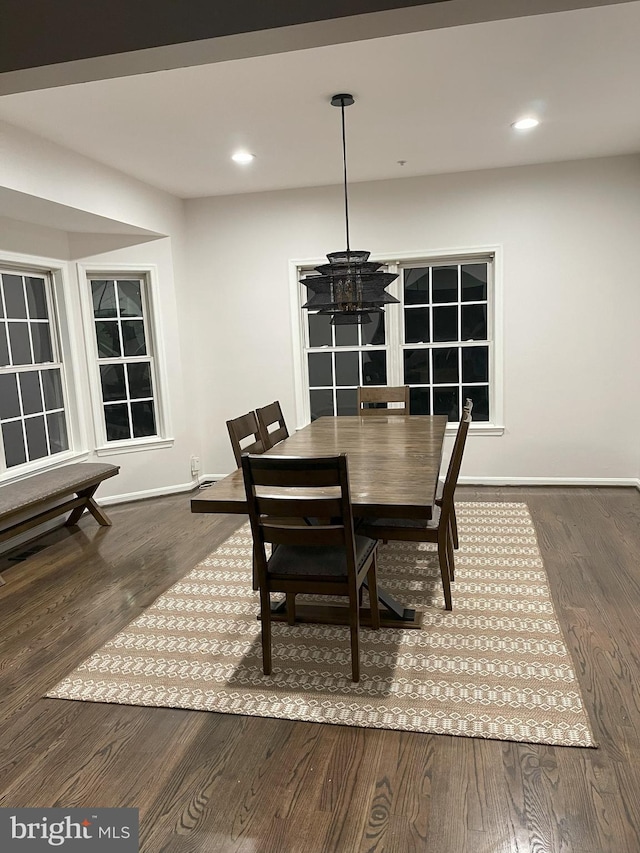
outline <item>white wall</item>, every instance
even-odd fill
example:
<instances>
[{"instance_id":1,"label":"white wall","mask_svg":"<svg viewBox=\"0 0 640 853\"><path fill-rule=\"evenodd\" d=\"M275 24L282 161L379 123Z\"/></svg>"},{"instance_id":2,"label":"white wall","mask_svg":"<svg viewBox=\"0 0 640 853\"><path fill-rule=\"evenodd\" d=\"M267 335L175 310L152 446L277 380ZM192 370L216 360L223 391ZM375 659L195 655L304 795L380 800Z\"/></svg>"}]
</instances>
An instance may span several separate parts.
<instances>
[{"instance_id":1,"label":"white wall","mask_svg":"<svg viewBox=\"0 0 640 853\"><path fill-rule=\"evenodd\" d=\"M504 263L504 436L471 436L462 474L471 480L586 479L590 481L635 480L640 469L639 427L640 295L636 246L640 232L640 156L614 158L352 185L350 189L351 245L380 255L501 244ZM224 420L279 398L289 422L294 423L293 355L291 346L288 263L291 258L314 258L345 247L341 188L334 187L186 201L188 277L193 309L188 325L180 333L193 339L201 392L199 413L204 471L218 475L234 468Z\"/></svg>"},{"instance_id":2,"label":"white wall","mask_svg":"<svg viewBox=\"0 0 640 853\"><path fill-rule=\"evenodd\" d=\"M189 406L194 396L196 377L183 361L180 331L189 327L188 317L180 318L185 300L177 298L177 287L188 289L184 282L184 215L181 201L118 172L9 125L0 123L0 191L3 211L15 209L15 218L0 217L0 259L10 253L25 256L42 256L60 262L69 280L68 304L74 326L75 356L74 372L85 428L80 447L93 458L95 439L91 413L86 347L81 330L80 287L87 285L80 277L77 263L106 268L125 265L134 270L153 265L157 268L158 297L167 373L166 392L169 400L172 447L116 454L100 458L121 466L120 475L103 483L97 496L102 499L168 492L190 487L192 480L189 462L190 453L197 453L197 433ZM17 221L32 215L37 222Z\"/></svg>"}]
</instances>

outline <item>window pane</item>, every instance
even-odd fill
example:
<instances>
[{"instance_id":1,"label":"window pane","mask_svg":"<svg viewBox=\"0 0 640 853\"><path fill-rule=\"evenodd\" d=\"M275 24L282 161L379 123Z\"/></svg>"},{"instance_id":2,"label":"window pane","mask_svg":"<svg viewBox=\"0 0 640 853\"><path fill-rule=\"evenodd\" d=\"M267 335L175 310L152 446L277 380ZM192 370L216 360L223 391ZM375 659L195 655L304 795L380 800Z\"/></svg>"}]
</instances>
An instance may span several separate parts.
<instances>
[{"instance_id":1,"label":"window pane","mask_svg":"<svg viewBox=\"0 0 640 853\"><path fill-rule=\"evenodd\" d=\"M124 280L117 282L118 299L120 312L121 317L143 317L142 307L141 282L138 280Z\"/></svg>"},{"instance_id":2,"label":"window pane","mask_svg":"<svg viewBox=\"0 0 640 853\"><path fill-rule=\"evenodd\" d=\"M488 381L488 347L474 347L462 347L462 382L479 382Z\"/></svg>"},{"instance_id":3,"label":"window pane","mask_svg":"<svg viewBox=\"0 0 640 853\"><path fill-rule=\"evenodd\" d=\"M63 408L63 400L60 370L56 369L42 371L42 380L45 404L45 408L49 410L54 409Z\"/></svg>"},{"instance_id":4,"label":"window pane","mask_svg":"<svg viewBox=\"0 0 640 853\"><path fill-rule=\"evenodd\" d=\"M17 275L3 274L2 278L6 308L6 315L8 319L23 319L27 317L22 277Z\"/></svg>"},{"instance_id":5,"label":"window pane","mask_svg":"<svg viewBox=\"0 0 640 853\"><path fill-rule=\"evenodd\" d=\"M32 337L35 363L47 363L53 361L53 354L49 323L30 323Z\"/></svg>"},{"instance_id":6,"label":"window pane","mask_svg":"<svg viewBox=\"0 0 640 853\"><path fill-rule=\"evenodd\" d=\"M426 343L430 341L430 309L426 307L424 308L413 308L405 309L404 315L405 329L405 343Z\"/></svg>"},{"instance_id":7,"label":"window pane","mask_svg":"<svg viewBox=\"0 0 640 853\"><path fill-rule=\"evenodd\" d=\"M404 383L409 385L418 384L430 384L430 349L410 349L404 351Z\"/></svg>"},{"instance_id":8,"label":"window pane","mask_svg":"<svg viewBox=\"0 0 640 853\"><path fill-rule=\"evenodd\" d=\"M25 428L27 440L29 459L34 460L48 456L48 451L46 437L44 415L25 419Z\"/></svg>"},{"instance_id":9,"label":"window pane","mask_svg":"<svg viewBox=\"0 0 640 853\"><path fill-rule=\"evenodd\" d=\"M46 415L47 423L49 432L50 450L52 454L62 452L68 449L68 440L65 417L63 412L55 412Z\"/></svg>"},{"instance_id":10,"label":"window pane","mask_svg":"<svg viewBox=\"0 0 640 853\"><path fill-rule=\"evenodd\" d=\"M151 367L149 362L143 363L135 363L127 365L129 388L129 396L132 398L152 397L151 374Z\"/></svg>"},{"instance_id":11,"label":"window pane","mask_svg":"<svg viewBox=\"0 0 640 853\"><path fill-rule=\"evenodd\" d=\"M38 372L36 371L30 371L19 374L19 378L23 409L25 415L38 413L43 411L43 405Z\"/></svg>"},{"instance_id":12,"label":"window pane","mask_svg":"<svg viewBox=\"0 0 640 853\"><path fill-rule=\"evenodd\" d=\"M124 364L111 364L109 365L101 365L100 370L103 400L106 402L114 400L121 400L126 399L126 394L124 376Z\"/></svg>"},{"instance_id":13,"label":"window pane","mask_svg":"<svg viewBox=\"0 0 640 853\"><path fill-rule=\"evenodd\" d=\"M48 314L46 300L45 283L43 278L29 277L25 278L29 316L32 319L48 319Z\"/></svg>"},{"instance_id":14,"label":"window pane","mask_svg":"<svg viewBox=\"0 0 640 853\"><path fill-rule=\"evenodd\" d=\"M323 416L334 416L333 401L333 394L331 390L325 389L319 390L310 390L310 399L311 421Z\"/></svg>"},{"instance_id":15,"label":"window pane","mask_svg":"<svg viewBox=\"0 0 640 853\"><path fill-rule=\"evenodd\" d=\"M362 369L363 385L387 385L386 352L382 351L362 352Z\"/></svg>"},{"instance_id":16,"label":"window pane","mask_svg":"<svg viewBox=\"0 0 640 853\"><path fill-rule=\"evenodd\" d=\"M8 323L10 345L13 364L32 364L32 360L27 323L16 323Z\"/></svg>"},{"instance_id":17,"label":"window pane","mask_svg":"<svg viewBox=\"0 0 640 853\"><path fill-rule=\"evenodd\" d=\"M131 438L128 408L127 404L118 404L112 405L104 406L106 429L108 441L125 440Z\"/></svg>"},{"instance_id":18,"label":"window pane","mask_svg":"<svg viewBox=\"0 0 640 853\"><path fill-rule=\"evenodd\" d=\"M430 415L430 392L428 388L412 388L410 391L410 413L413 415Z\"/></svg>"},{"instance_id":19,"label":"window pane","mask_svg":"<svg viewBox=\"0 0 640 853\"><path fill-rule=\"evenodd\" d=\"M406 305L419 304L429 304L429 268L418 268L414 269L406 269L404 272L404 302Z\"/></svg>"},{"instance_id":20,"label":"window pane","mask_svg":"<svg viewBox=\"0 0 640 853\"><path fill-rule=\"evenodd\" d=\"M26 462L26 452L25 448L21 421L13 421L2 425L2 431L4 448L6 464L8 468Z\"/></svg>"},{"instance_id":21,"label":"window pane","mask_svg":"<svg viewBox=\"0 0 640 853\"><path fill-rule=\"evenodd\" d=\"M462 275L462 301L478 301L487 299L487 264L466 264L461 267Z\"/></svg>"},{"instance_id":22,"label":"window pane","mask_svg":"<svg viewBox=\"0 0 640 853\"><path fill-rule=\"evenodd\" d=\"M91 284L94 315L97 318L112 317L116 317L116 307L114 282L110 280L93 280Z\"/></svg>"},{"instance_id":23,"label":"window pane","mask_svg":"<svg viewBox=\"0 0 640 853\"><path fill-rule=\"evenodd\" d=\"M99 358L119 357L121 354L117 322L96 321L96 335Z\"/></svg>"},{"instance_id":24,"label":"window pane","mask_svg":"<svg viewBox=\"0 0 640 853\"><path fill-rule=\"evenodd\" d=\"M448 348L438 348L433 350L433 383L436 384L459 382L458 367L458 348L446 347Z\"/></svg>"},{"instance_id":25,"label":"window pane","mask_svg":"<svg viewBox=\"0 0 640 853\"><path fill-rule=\"evenodd\" d=\"M6 326L5 322L0 322L0 366L5 366L9 364L9 354L8 343L6 335Z\"/></svg>"},{"instance_id":26,"label":"window pane","mask_svg":"<svg viewBox=\"0 0 640 853\"><path fill-rule=\"evenodd\" d=\"M473 421L489 421L489 390L488 386L463 386L462 391L462 395L464 399L469 398L473 401L472 418Z\"/></svg>"},{"instance_id":27,"label":"window pane","mask_svg":"<svg viewBox=\"0 0 640 853\"><path fill-rule=\"evenodd\" d=\"M347 325L339 325L335 326L335 336L336 346L358 346L358 325Z\"/></svg>"},{"instance_id":28,"label":"window pane","mask_svg":"<svg viewBox=\"0 0 640 853\"><path fill-rule=\"evenodd\" d=\"M336 385L346 385L359 386L359 356L358 352L340 352L335 355L336 363Z\"/></svg>"},{"instance_id":29,"label":"window pane","mask_svg":"<svg viewBox=\"0 0 640 853\"><path fill-rule=\"evenodd\" d=\"M310 347L330 346L332 342L330 319L329 315L313 314L308 314L309 332L309 343Z\"/></svg>"},{"instance_id":30,"label":"window pane","mask_svg":"<svg viewBox=\"0 0 640 853\"><path fill-rule=\"evenodd\" d=\"M337 401L337 414L344 416L357 415L357 389L338 389L336 393Z\"/></svg>"},{"instance_id":31,"label":"window pane","mask_svg":"<svg viewBox=\"0 0 640 853\"><path fill-rule=\"evenodd\" d=\"M456 306L449 307L438 307L433 309L433 341L458 341L458 310Z\"/></svg>"},{"instance_id":32,"label":"window pane","mask_svg":"<svg viewBox=\"0 0 640 853\"><path fill-rule=\"evenodd\" d=\"M138 356L147 354L143 321L139 320L122 320L122 329L124 352L124 356Z\"/></svg>"},{"instance_id":33,"label":"window pane","mask_svg":"<svg viewBox=\"0 0 640 853\"><path fill-rule=\"evenodd\" d=\"M20 416L20 409L18 393L17 378L15 374L0 374L0 419L6 419Z\"/></svg>"},{"instance_id":34,"label":"window pane","mask_svg":"<svg viewBox=\"0 0 640 853\"><path fill-rule=\"evenodd\" d=\"M333 385L332 357L331 353L309 353L308 357L309 373L309 383L311 387Z\"/></svg>"},{"instance_id":35,"label":"window pane","mask_svg":"<svg viewBox=\"0 0 640 853\"><path fill-rule=\"evenodd\" d=\"M462 327L461 340L487 340L487 305L463 305L461 310L462 316Z\"/></svg>"},{"instance_id":36,"label":"window pane","mask_svg":"<svg viewBox=\"0 0 640 853\"><path fill-rule=\"evenodd\" d=\"M132 402L131 408L133 423L133 433L134 437L138 437L151 436L156 434L154 407L153 401L144 401L142 402Z\"/></svg>"},{"instance_id":37,"label":"window pane","mask_svg":"<svg viewBox=\"0 0 640 853\"><path fill-rule=\"evenodd\" d=\"M433 303L458 302L458 268L456 264L455 266L438 266L432 268L433 299Z\"/></svg>"},{"instance_id":38,"label":"window pane","mask_svg":"<svg viewBox=\"0 0 640 853\"><path fill-rule=\"evenodd\" d=\"M442 388L434 389L434 415L448 415L449 421L459 421L459 404L458 400L459 394L459 390L456 386L455 388Z\"/></svg>"},{"instance_id":39,"label":"window pane","mask_svg":"<svg viewBox=\"0 0 640 853\"><path fill-rule=\"evenodd\" d=\"M361 325L362 345L374 344L372 345L385 345L385 314L370 314L371 319L371 323Z\"/></svg>"}]
</instances>

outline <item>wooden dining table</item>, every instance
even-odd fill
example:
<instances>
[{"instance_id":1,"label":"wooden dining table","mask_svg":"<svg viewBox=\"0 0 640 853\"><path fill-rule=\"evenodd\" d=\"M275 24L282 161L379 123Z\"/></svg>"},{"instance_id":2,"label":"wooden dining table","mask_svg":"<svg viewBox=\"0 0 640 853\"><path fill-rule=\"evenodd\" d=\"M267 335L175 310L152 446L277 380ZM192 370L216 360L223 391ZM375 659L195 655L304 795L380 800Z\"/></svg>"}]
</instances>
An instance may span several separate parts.
<instances>
[{"instance_id":1,"label":"wooden dining table","mask_svg":"<svg viewBox=\"0 0 640 853\"><path fill-rule=\"evenodd\" d=\"M353 416L321 417L267 451L267 455L290 456L319 456L347 453L351 496L354 517L391 517L429 520L432 516L438 482L447 416L410 416L381 414L367 417ZM248 513L242 471L238 470L200 491L191 499L191 511L195 513ZM378 600L383 605L382 624L387 626L420 627L414 609L406 608L379 586ZM311 606L306 620L303 607L296 607L296 616L302 621L316 621Z\"/></svg>"}]
</instances>

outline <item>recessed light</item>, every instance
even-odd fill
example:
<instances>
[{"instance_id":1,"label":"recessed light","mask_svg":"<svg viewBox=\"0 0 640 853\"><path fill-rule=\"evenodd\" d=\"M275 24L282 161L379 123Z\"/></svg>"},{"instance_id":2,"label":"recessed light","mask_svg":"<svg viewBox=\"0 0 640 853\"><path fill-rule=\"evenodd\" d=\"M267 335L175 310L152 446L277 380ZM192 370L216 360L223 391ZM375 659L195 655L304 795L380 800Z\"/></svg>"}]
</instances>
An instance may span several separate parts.
<instances>
[{"instance_id":1,"label":"recessed light","mask_svg":"<svg viewBox=\"0 0 640 853\"><path fill-rule=\"evenodd\" d=\"M242 164L247 164L251 162L255 159L255 155L244 151L238 151L232 155L232 160L237 163Z\"/></svg>"},{"instance_id":2,"label":"recessed light","mask_svg":"<svg viewBox=\"0 0 640 853\"><path fill-rule=\"evenodd\" d=\"M511 125L514 129L521 130L526 130L535 127L539 124L539 120L535 118L531 117L526 117L516 121Z\"/></svg>"}]
</instances>

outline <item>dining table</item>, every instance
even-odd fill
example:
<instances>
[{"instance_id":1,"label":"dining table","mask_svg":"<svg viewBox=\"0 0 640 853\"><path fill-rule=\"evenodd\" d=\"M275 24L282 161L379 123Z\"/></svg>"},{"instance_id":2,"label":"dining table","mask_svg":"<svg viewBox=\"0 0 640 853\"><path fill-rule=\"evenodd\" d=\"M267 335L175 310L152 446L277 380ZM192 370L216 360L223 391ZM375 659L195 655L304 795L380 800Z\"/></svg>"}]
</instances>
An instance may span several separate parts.
<instances>
[{"instance_id":1,"label":"dining table","mask_svg":"<svg viewBox=\"0 0 640 853\"><path fill-rule=\"evenodd\" d=\"M388 415L381 411L381 415L320 417L266 451L267 455L306 457L336 455L345 452L347 456L351 499L354 518L374 517L420 519L426 522L433 516L447 420L447 415ZM200 490L191 500L191 511L195 513L223 513L246 514L248 510L242 473L240 469ZM396 600L379 585L378 599L381 606L381 624L387 627L420 627L419 614ZM318 621L317 605L296 606L296 618L300 621ZM281 603L275 606L273 619L286 617Z\"/></svg>"}]
</instances>

